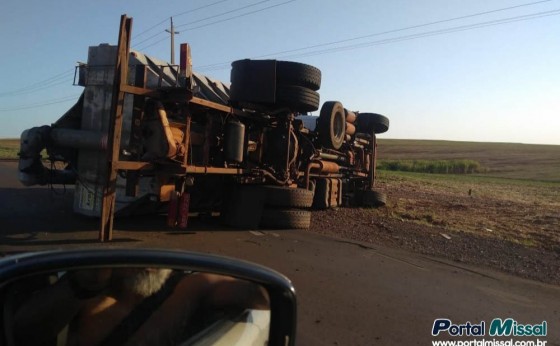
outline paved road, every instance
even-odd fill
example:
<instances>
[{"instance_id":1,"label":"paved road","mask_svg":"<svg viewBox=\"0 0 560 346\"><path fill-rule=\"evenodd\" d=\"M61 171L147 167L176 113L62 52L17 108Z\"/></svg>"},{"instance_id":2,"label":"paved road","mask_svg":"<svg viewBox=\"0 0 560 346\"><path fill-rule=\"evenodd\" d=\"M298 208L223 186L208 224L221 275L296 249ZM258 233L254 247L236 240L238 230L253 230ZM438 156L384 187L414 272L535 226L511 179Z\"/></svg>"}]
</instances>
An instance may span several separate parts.
<instances>
[{"instance_id":1,"label":"paved road","mask_svg":"<svg viewBox=\"0 0 560 346\"><path fill-rule=\"evenodd\" d=\"M522 323L548 322L548 336L540 339L548 341L548 345L560 345L560 287L542 284L474 267L469 267L381 246L323 237L304 231L272 231L254 232L223 229L214 222L193 221L187 231L181 232L164 229L164 217L137 218L117 221L113 243L97 244L97 220L80 217L71 213L72 189L61 195L54 195L48 188L22 188L16 180L16 163L0 162L0 254L59 248L106 247L141 247L182 249L221 254L253 261L270 267L290 277L296 286L298 297L298 345L428 345L433 338L430 333L434 319L440 317L450 318L454 323L489 321L497 317L511 317Z\"/></svg>"}]
</instances>

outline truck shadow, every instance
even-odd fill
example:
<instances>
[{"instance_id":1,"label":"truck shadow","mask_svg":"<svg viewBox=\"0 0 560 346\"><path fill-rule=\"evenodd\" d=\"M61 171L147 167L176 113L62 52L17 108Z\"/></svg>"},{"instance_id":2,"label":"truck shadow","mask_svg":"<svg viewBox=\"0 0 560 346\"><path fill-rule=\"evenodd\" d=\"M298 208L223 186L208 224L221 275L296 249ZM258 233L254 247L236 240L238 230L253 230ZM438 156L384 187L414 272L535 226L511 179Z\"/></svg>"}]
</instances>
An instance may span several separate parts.
<instances>
[{"instance_id":1,"label":"truck shadow","mask_svg":"<svg viewBox=\"0 0 560 346\"><path fill-rule=\"evenodd\" d=\"M103 245L98 239L100 224L99 218L82 216L73 212L73 204L74 194L73 187L52 189L44 187L23 188L0 188L0 255L32 250L44 250L57 248L80 247ZM139 232L161 232L167 235L190 235L202 231L214 231L222 228L217 217L202 218L198 217L190 218L187 229L166 227L167 219L165 215L152 214L148 215L116 217L114 221L114 228L113 239L110 244L142 244L142 240L128 234L124 235L118 234L122 231Z\"/></svg>"}]
</instances>

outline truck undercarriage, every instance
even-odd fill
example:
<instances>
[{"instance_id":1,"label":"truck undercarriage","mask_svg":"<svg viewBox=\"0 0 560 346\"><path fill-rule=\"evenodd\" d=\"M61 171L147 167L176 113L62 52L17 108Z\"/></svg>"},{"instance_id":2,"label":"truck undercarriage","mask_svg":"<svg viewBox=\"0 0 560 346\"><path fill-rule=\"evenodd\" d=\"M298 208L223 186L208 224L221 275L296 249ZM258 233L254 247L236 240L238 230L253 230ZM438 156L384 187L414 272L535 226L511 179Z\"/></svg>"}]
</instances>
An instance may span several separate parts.
<instances>
[{"instance_id":1,"label":"truck undercarriage","mask_svg":"<svg viewBox=\"0 0 560 346\"><path fill-rule=\"evenodd\" d=\"M278 60L240 60L232 63L231 86L191 71L190 46L181 44L181 62L178 67L129 49L132 18L122 16L118 46L101 45L89 48L88 63L77 67L78 84L86 88L77 103L52 125L32 128L22 133L19 169L21 182L26 185L75 184L74 211L84 215L101 217L100 240L111 240L114 213L125 215L142 212L167 212L169 226L186 227L189 212L220 213L225 224L236 227L308 228L311 215L309 209L345 206L377 206L385 204L385 194L374 190L377 144L376 135L389 129L389 120L380 114L352 112L337 101L324 102L318 117L305 115L319 108L319 93L321 71L310 65ZM40 153L44 149L60 169L44 166Z\"/></svg>"}]
</instances>

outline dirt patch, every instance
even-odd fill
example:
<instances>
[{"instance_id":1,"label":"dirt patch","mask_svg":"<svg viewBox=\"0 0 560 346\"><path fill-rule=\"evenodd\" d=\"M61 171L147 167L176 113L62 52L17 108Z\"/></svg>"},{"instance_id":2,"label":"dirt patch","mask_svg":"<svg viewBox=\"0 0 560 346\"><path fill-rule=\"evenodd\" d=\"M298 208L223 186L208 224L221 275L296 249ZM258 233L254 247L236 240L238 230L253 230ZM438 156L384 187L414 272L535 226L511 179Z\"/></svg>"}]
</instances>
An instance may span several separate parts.
<instances>
[{"instance_id":1,"label":"dirt patch","mask_svg":"<svg viewBox=\"0 0 560 346\"><path fill-rule=\"evenodd\" d=\"M314 212L310 231L321 234L377 244L382 244L410 250L424 254L438 256L460 262L484 266L531 279L554 284L560 284L560 216L557 199L540 198L533 185L510 187L501 186L491 191L491 184L469 185L488 190L486 194L478 194L469 189L462 188L455 182L435 181L429 177L420 176L410 179L401 175L385 175L378 186L388 194L388 206L379 209L347 208ZM516 189L526 197L521 200L510 193ZM557 196L560 186L551 192ZM543 186L549 194L551 188ZM501 189L508 192L500 194Z\"/></svg>"}]
</instances>

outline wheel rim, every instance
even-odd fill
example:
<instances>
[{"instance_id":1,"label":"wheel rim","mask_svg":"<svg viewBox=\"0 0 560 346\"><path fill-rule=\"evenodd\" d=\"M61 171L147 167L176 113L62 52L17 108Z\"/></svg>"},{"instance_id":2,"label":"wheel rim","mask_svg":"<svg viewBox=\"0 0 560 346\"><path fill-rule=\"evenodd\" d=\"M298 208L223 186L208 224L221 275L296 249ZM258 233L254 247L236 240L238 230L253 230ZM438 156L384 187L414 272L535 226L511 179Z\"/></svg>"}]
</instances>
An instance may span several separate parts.
<instances>
[{"instance_id":1,"label":"wheel rim","mask_svg":"<svg viewBox=\"0 0 560 346\"><path fill-rule=\"evenodd\" d=\"M345 121L344 117L342 113L337 112L335 116L333 127L333 133L334 137L338 139L343 137L345 134L344 124L343 122Z\"/></svg>"}]
</instances>

